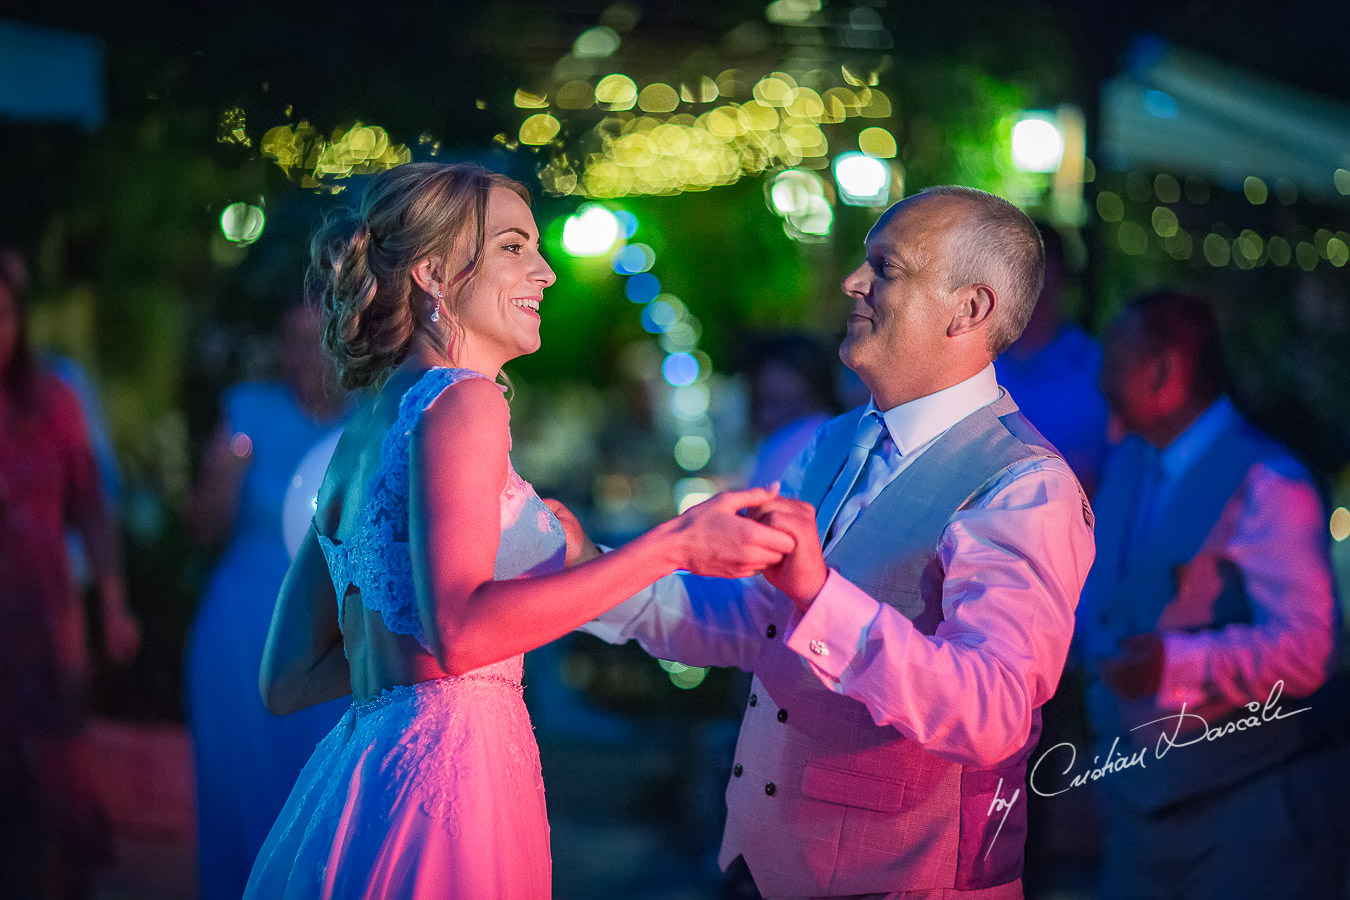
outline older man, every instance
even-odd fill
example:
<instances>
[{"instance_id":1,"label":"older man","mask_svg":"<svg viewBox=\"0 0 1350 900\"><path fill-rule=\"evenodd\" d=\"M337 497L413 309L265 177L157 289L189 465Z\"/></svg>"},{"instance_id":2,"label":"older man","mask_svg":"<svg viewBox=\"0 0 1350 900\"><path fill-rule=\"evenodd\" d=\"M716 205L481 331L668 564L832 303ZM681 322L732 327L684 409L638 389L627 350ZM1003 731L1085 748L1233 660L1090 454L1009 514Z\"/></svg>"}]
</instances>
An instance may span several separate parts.
<instances>
[{"instance_id":1,"label":"older man","mask_svg":"<svg viewBox=\"0 0 1350 900\"><path fill-rule=\"evenodd\" d=\"M655 655L696 664L736 665L755 673L727 792L728 818L720 859L724 868L741 858L767 897L1020 898L1027 758L1040 732L1038 707L1055 691L1071 637L1075 604L1093 557L1091 514L1076 478L996 383L991 361L1019 335L1035 302L1042 276L1042 249L1035 225L1000 197L967 188L942 187L919 193L888 208L866 238L866 259L842 285L852 304L840 356L871 390L871 402L824 425L785 477L783 499L753 514L797 536L797 550L764 576L735 582L673 575L586 627L613 643L634 638Z\"/></svg>"},{"instance_id":2,"label":"older man","mask_svg":"<svg viewBox=\"0 0 1350 900\"><path fill-rule=\"evenodd\" d=\"M1173 290L1137 297L1108 330L1102 384L1112 409L1129 435L1108 457L1098 499L1100 556L1084 591L1079 631L1088 668L1090 713L1106 775L1100 779L1107 811L1102 898L1340 897L1344 889L1345 845L1342 832L1347 751L1326 732L1344 698L1317 692L1336 668L1340 630L1329 556L1325 509L1308 471L1280 445L1248 424L1225 395L1220 333L1206 301ZM1056 793L1042 773L1059 774L1062 753L1036 773L1037 788Z\"/></svg>"}]
</instances>

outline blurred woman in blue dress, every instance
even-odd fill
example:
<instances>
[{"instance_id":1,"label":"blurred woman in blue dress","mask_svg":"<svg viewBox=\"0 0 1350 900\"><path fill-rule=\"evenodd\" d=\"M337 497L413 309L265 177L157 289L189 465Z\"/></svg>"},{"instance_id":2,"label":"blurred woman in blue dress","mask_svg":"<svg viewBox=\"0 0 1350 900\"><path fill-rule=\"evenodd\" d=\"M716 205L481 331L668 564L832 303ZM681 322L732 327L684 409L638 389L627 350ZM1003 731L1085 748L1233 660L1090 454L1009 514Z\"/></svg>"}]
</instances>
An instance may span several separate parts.
<instances>
[{"instance_id":1,"label":"blurred woman in blue dress","mask_svg":"<svg viewBox=\"0 0 1350 900\"><path fill-rule=\"evenodd\" d=\"M283 501L303 459L343 423L350 404L321 348L321 313L307 305L296 305L284 315L280 337L281 380L241 382L226 390L219 428L205 452L188 514L196 538L211 545L229 539L209 580L189 638L186 669L188 718L193 737L197 780L199 877L202 900L240 897L254 859L307 757L344 711L346 703L323 704L282 718L267 712L258 690L258 673L272 610L291 557L283 531Z\"/></svg>"}]
</instances>

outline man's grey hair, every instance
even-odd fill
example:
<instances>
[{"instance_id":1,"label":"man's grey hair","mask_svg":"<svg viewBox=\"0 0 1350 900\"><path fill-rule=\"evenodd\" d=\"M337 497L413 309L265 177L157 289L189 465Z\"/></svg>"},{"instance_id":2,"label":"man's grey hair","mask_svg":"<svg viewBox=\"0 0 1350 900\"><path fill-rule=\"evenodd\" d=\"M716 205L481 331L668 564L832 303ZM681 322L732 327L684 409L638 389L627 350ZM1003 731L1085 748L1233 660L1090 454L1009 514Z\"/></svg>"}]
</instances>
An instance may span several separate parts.
<instances>
[{"instance_id":1,"label":"man's grey hair","mask_svg":"<svg viewBox=\"0 0 1350 900\"><path fill-rule=\"evenodd\" d=\"M1038 228L1024 212L1006 200L986 191L962 186L939 186L926 189L915 196L934 196L954 199L966 203L974 212L960 231L947 236L949 255L947 264L948 289L982 282L994 288L999 301L988 334L988 347L992 355L998 356L1020 336L1031 316L1041 290L1044 276L1044 248Z\"/></svg>"}]
</instances>

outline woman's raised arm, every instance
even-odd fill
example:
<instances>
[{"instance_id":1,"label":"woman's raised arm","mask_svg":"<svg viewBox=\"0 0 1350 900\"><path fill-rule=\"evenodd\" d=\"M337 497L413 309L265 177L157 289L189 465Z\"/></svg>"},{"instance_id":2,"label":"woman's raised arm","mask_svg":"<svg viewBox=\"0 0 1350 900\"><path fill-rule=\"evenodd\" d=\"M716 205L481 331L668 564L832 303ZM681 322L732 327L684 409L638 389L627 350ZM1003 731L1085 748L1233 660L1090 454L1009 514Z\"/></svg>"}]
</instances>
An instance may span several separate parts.
<instances>
[{"instance_id":1,"label":"woman's raised arm","mask_svg":"<svg viewBox=\"0 0 1350 900\"><path fill-rule=\"evenodd\" d=\"M620 548L581 565L548 575L497 581L492 577L500 538L500 495L506 480L510 437L508 407L498 387L483 379L468 379L447 390L426 410L415 429L411 449L410 538L418 605L427 639L439 664L450 674L461 674L538 647L573 630L661 577L681 569L712 576L742 577L777 562L795 546L792 537L738 514L739 509L764 503L774 495L766 488L722 494L649 531Z\"/></svg>"}]
</instances>

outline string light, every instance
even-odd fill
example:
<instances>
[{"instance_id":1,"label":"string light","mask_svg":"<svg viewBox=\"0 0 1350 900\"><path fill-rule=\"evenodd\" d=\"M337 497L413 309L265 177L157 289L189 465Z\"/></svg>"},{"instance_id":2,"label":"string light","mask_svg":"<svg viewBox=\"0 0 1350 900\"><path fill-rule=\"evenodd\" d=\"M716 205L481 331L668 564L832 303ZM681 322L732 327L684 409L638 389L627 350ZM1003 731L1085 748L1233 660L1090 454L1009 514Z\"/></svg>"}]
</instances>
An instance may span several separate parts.
<instances>
[{"instance_id":1,"label":"string light","mask_svg":"<svg viewBox=\"0 0 1350 900\"><path fill-rule=\"evenodd\" d=\"M1295 267L1309 273L1321 266L1350 267L1350 233L1323 226L1300 238L1279 234L1264 234L1250 227L1236 233L1220 221L1199 230L1188 231L1171 205L1184 200L1194 207L1202 207L1211 201L1211 188L1205 180L1190 176L1183 182L1164 172L1150 179L1138 173L1128 173L1125 179L1125 196L1114 190L1100 190L1095 197L1096 214L1101 221L1113 226L1114 246L1129 256L1145 256L1154 245L1176 261L1190 260L1196 255L1211 267L1248 270L1264 266ZM1297 188L1285 178L1275 179L1273 189L1266 180L1251 175L1241 181L1241 195L1251 207L1269 204L1272 192L1280 204L1287 205L1297 199ZM1132 204L1158 203L1148 211L1148 228L1133 220L1139 216L1127 209L1127 196Z\"/></svg>"},{"instance_id":2,"label":"string light","mask_svg":"<svg viewBox=\"0 0 1350 900\"><path fill-rule=\"evenodd\" d=\"M665 195L706 190L777 169L826 169L831 145L822 128L855 119L888 119L892 114L892 101L877 85L877 73L858 73L841 66L835 73L818 67L797 73L774 71L752 81L739 69L703 74L672 84L656 81L640 87L631 75L613 70L592 82L569 66L565 79L555 72L558 83L552 94L519 88L515 105L524 115L518 128L519 144L549 149L550 159L540 167L544 191L599 199L638 195ZM569 57L609 58L622 42L617 33L603 26L578 36ZM806 22L821 11L816 0L780 0L765 11L771 22L785 25ZM860 129L859 144L867 155L881 159L895 157L898 148L893 133L879 124ZM805 228L794 224L788 232L798 239L817 240L832 227L832 214L816 208Z\"/></svg>"}]
</instances>

